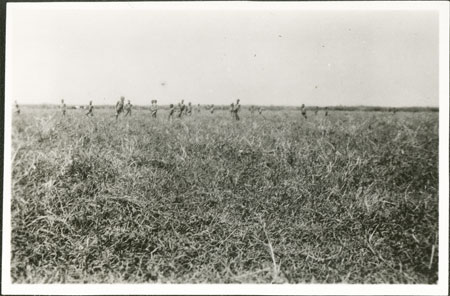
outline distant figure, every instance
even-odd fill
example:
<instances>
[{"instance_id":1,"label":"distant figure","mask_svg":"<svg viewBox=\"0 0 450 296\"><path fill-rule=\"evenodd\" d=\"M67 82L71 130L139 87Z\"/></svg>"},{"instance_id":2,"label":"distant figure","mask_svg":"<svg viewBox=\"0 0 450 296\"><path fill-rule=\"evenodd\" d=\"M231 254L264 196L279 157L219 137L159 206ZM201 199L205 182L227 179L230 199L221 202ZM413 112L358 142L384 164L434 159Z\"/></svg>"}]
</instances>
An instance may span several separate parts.
<instances>
[{"instance_id":1,"label":"distant figure","mask_svg":"<svg viewBox=\"0 0 450 296\"><path fill-rule=\"evenodd\" d=\"M316 106L315 111L315 115L317 115L319 110L318 106Z\"/></svg>"},{"instance_id":2,"label":"distant figure","mask_svg":"<svg viewBox=\"0 0 450 296\"><path fill-rule=\"evenodd\" d=\"M252 105L253 106L249 106L251 107L249 108L252 115L253 115L256 110L255 111L256 107Z\"/></svg>"},{"instance_id":3,"label":"distant figure","mask_svg":"<svg viewBox=\"0 0 450 296\"><path fill-rule=\"evenodd\" d=\"M176 107L178 111L178 113L177 117L180 117L181 115L181 105L180 101L177 105L177 107Z\"/></svg>"},{"instance_id":4,"label":"distant figure","mask_svg":"<svg viewBox=\"0 0 450 296\"><path fill-rule=\"evenodd\" d=\"M200 113L201 111L201 107L199 103L197 107L197 112Z\"/></svg>"},{"instance_id":5,"label":"distant figure","mask_svg":"<svg viewBox=\"0 0 450 296\"><path fill-rule=\"evenodd\" d=\"M231 103L230 108L230 114L233 119L234 116L234 103Z\"/></svg>"},{"instance_id":6,"label":"distant figure","mask_svg":"<svg viewBox=\"0 0 450 296\"><path fill-rule=\"evenodd\" d=\"M157 100L152 100L151 103L151 107L150 109L152 118L156 118L157 116L158 107L157 104Z\"/></svg>"},{"instance_id":7,"label":"distant figure","mask_svg":"<svg viewBox=\"0 0 450 296\"><path fill-rule=\"evenodd\" d=\"M262 107L259 107L258 111L260 116L261 114L262 116L263 108Z\"/></svg>"},{"instance_id":8,"label":"distant figure","mask_svg":"<svg viewBox=\"0 0 450 296\"><path fill-rule=\"evenodd\" d=\"M307 119L306 111L305 106L306 105L302 104L301 109L301 113L304 118Z\"/></svg>"},{"instance_id":9,"label":"distant figure","mask_svg":"<svg viewBox=\"0 0 450 296\"><path fill-rule=\"evenodd\" d=\"M397 112L397 108L393 108L393 114L396 114Z\"/></svg>"},{"instance_id":10,"label":"distant figure","mask_svg":"<svg viewBox=\"0 0 450 296\"><path fill-rule=\"evenodd\" d=\"M235 120L239 121L240 119L238 114L240 110L240 99L237 99L236 103L234 107L234 112L233 110Z\"/></svg>"},{"instance_id":11,"label":"distant figure","mask_svg":"<svg viewBox=\"0 0 450 296\"><path fill-rule=\"evenodd\" d=\"M184 100L182 100L180 104L179 102L179 111L178 118L181 118L183 114L184 110L185 112L186 107L184 103Z\"/></svg>"},{"instance_id":12,"label":"distant figure","mask_svg":"<svg viewBox=\"0 0 450 296\"><path fill-rule=\"evenodd\" d=\"M131 105L130 100L128 100L128 101L124 108L126 113L125 112L125 116L131 115L132 103Z\"/></svg>"},{"instance_id":13,"label":"distant figure","mask_svg":"<svg viewBox=\"0 0 450 296\"><path fill-rule=\"evenodd\" d=\"M192 107L191 102L189 102L187 107L186 110L187 115L191 116L192 114Z\"/></svg>"},{"instance_id":14,"label":"distant figure","mask_svg":"<svg viewBox=\"0 0 450 296\"><path fill-rule=\"evenodd\" d=\"M20 114L20 108L16 100L15 103L15 111L19 116Z\"/></svg>"},{"instance_id":15,"label":"distant figure","mask_svg":"<svg viewBox=\"0 0 450 296\"><path fill-rule=\"evenodd\" d=\"M325 116L328 116L328 107L325 107Z\"/></svg>"},{"instance_id":16,"label":"distant figure","mask_svg":"<svg viewBox=\"0 0 450 296\"><path fill-rule=\"evenodd\" d=\"M117 121L119 115L123 112L124 105L124 101L125 99L122 95L120 99L116 104L116 113L115 115Z\"/></svg>"},{"instance_id":17,"label":"distant figure","mask_svg":"<svg viewBox=\"0 0 450 296\"><path fill-rule=\"evenodd\" d=\"M67 109L66 105L64 101L64 99L61 100L61 105L62 115L65 116L66 114L66 109Z\"/></svg>"},{"instance_id":18,"label":"distant figure","mask_svg":"<svg viewBox=\"0 0 450 296\"><path fill-rule=\"evenodd\" d=\"M214 104L212 104L210 108L210 113L213 114L214 112Z\"/></svg>"},{"instance_id":19,"label":"distant figure","mask_svg":"<svg viewBox=\"0 0 450 296\"><path fill-rule=\"evenodd\" d=\"M87 111L86 116L90 116L89 115L93 116L93 112L94 106L92 105L92 101L90 101L88 107L87 105L88 113Z\"/></svg>"},{"instance_id":20,"label":"distant figure","mask_svg":"<svg viewBox=\"0 0 450 296\"><path fill-rule=\"evenodd\" d=\"M171 121L172 121L173 115L175 111L174 105L172 104L171 103L169 107L169 111L168 120ZM152 115L153 117L153 112Z\"/></svg>"}]
</instances>

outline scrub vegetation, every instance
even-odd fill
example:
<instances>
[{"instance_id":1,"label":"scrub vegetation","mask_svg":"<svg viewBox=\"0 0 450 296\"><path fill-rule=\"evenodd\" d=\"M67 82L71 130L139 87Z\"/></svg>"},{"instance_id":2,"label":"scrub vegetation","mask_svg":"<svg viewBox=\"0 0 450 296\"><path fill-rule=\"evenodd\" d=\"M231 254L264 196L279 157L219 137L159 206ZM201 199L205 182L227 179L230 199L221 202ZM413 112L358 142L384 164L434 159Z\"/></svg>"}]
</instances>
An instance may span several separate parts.
<instances>
[{"instance_id":1,"label":"scrub vegetation","mask_svg":"<svg viewBox=\"0 0 450 296\"><path fill-rule=\"evenodd\" d=\"M211 115L206 109L168 123L165 110L160 110L157 119L151 118L148 110L134 110L131 117L115 119L113 108L94 109L94 117L87 117L84 110L68 110L66 118L53 108L24 107L20 115L14 114L12 130L12 259L11 277L17 283L437 283L438 267L438 112L330 111L326 118L322 110L316 115L310 110L306 121L296 109L269 110L253 115L244 107L240 121L234 121L228 111L220 110Z\"/></svg>"}]
</instances>

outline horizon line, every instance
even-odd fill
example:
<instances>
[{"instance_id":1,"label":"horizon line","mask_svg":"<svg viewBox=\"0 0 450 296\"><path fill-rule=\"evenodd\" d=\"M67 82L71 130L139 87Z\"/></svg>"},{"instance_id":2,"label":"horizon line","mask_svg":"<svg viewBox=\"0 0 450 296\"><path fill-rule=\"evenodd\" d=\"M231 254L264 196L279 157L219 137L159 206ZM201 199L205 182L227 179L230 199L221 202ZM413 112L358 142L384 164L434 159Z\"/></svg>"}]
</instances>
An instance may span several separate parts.
<instances>
[{"instance_id":1,"label":"horizon line","mask_svg":"<svg viewBox=\"0 0 450 296\"><path fill-rule=\"evenodd\" d=\"M438 108L439 110L439 105L435 106L425 106L411 105L399 106L377 105L305 105L306 108L311 107L317 107L321 108L330 107L358 108ZM242 106L254 106L277 107L301 107L302 104L296 105L274 105L260 104L262 105L256 104L239 104ZM62 103L28 103L20 104L18 105L25 106L43 106L45 105L50 106L60 106ZM193 106L201 105L202 106L208 106L212 105L217 106L225 106L229 107L229 104L204 104L192 103ZM135 107L144 107L151 106L151 104L131 104ZM110 106L114 107L116 104L95 104L94 102L93 106ZM66 104L66 106L84 106L90 104L88 103L84 104ZM158 106L168 106L171 104L161 104ZM179 103L173 103L174 107ZM184 104L187 105L187 103Z\"/></svg>"}]
</instances>

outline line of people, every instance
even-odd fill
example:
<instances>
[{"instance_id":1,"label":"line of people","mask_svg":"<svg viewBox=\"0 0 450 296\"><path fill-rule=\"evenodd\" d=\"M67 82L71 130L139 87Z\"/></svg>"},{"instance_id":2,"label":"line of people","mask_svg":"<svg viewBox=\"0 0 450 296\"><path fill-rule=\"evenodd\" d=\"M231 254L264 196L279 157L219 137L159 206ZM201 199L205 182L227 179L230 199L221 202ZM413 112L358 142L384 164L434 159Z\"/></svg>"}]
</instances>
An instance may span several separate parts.
<instances>
[{"instance_id":1,"label":"line of people","mask_svg":"<svg viewBox=\"0 0 450 296\"><path fill-rule=\"evenodd\" d=\"M191 116L193 112L193 106L190 101L187 106L182 99L176 107L172 104L170 104L169 109L168 120L172 121L176 113L176 118L180 118L184 115ZM115 115L116 121L120 114L124 112L124 116L131 116L132 105L129 99L126 105L125 102L125 98L121 96L115 107L116 112ZM240 99L236 99L236 103L231 103L229 110L232 118L237 121L240 121L239 113L241 108ZM150 110L152 118L156 118L158 110L157 100L151 100ZM87 109L86 116L93 116L94 105L91 100L86 108ZM264 109L262 107L250 106L249 109L252 115L257 111L261 116ZM61 101L61 107L62 115L65 116L67 111L67 107L63 98ZM305 105L303 103L300 108L303 119L308 119ZM206 105L205 108L212 114L214 113L215 109L214 103L210 105ZM16 100L15 103L15 112L20 115L20 108ZM314 110L314 114L317 115L320 108L316 106ZM325 111L324 115L328 117L328 107L325 107L324 111ZM198 113L202 112L199 103L196 109Z\"/></svg>"}]
</instances>

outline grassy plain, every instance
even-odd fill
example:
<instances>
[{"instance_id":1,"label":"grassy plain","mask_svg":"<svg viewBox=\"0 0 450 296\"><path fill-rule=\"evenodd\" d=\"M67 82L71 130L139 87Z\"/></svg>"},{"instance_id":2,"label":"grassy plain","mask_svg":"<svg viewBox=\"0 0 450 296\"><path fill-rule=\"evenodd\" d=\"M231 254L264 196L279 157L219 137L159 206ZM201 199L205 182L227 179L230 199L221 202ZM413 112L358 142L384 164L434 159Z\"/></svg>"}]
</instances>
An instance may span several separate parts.
<instances>
[{"instance_id":1,"label":"grassy plain","mask_svg":"<svg viewBox=\"0 0 450 296\"><path fill-rule=\"evenodd\" d=\"M266 111L262 117L243 110L240 123L232 121L229 112L219 111L212 115L206 111L169 123L166 118L167 111L162 110L155 121L146 110L136 110L131 118L114 119L112 109L94 110L95 116L87 118L82 110L69 110L66 119L53 109L23 108L21 115L13 117L12 144L12 278L15 283L120 283L160 282L168 283L436 283L438 254L438 112L331 112L328 117L311 113L304 121L298 111Z\"/></svg>"}]
</instances>

